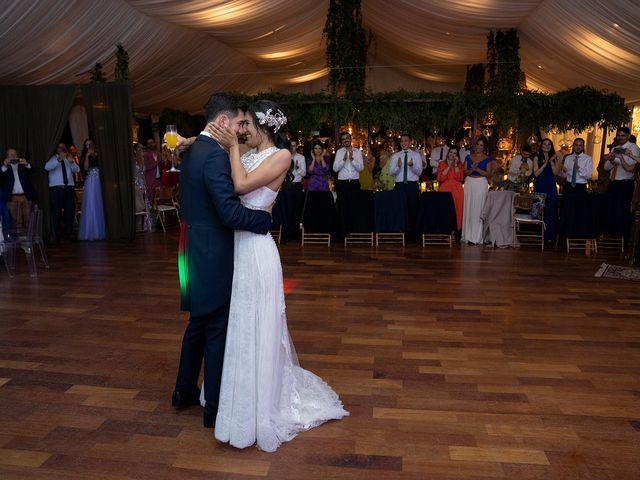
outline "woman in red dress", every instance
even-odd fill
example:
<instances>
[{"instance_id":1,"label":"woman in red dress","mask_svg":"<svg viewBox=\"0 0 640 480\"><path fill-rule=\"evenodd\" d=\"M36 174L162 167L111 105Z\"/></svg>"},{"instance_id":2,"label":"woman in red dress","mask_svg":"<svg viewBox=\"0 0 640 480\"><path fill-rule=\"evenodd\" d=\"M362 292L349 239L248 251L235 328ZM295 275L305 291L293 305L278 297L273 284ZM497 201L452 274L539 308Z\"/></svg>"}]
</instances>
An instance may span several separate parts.
<instances>
[{"instance_id":1,"label":"woman in red dress","mask_svg":"<svg viewBox=\"0 0 640 480\"><path fill-rule=\"evenodd\" d=\"M464 192L462 184L464 180L464 167L458 156L458 148L455 146L451 146L445 160L439 163L437 178L438 178L440 192L450 192L453 198L456 215L457 227L459 231L462 229L463 208L464 200Z\"/></svg>"}]
</instances>

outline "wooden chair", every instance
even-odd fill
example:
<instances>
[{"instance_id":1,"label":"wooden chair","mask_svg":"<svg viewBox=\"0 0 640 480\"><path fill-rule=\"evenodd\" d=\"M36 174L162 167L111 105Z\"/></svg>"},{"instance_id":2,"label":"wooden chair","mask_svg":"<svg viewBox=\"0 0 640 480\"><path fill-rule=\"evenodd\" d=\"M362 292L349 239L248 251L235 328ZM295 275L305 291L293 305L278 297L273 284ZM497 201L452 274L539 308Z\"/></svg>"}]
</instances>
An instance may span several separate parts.
<instances>
[{"instance_id":1,"label":"wooden chair","mask_svg":"<svg viewBox=\"0 0 640 480\"><path fill-rule=\"evenodd\" d=\"M403 248L405 245L405 234L401 232L381 232L376 234L376 246L383 244L402 244Z\"/></svg>"},{"instance_id":2,"label":"wooden chair","mask_svg":"<svg viewBox=\"0 0 640 480\"><path fill-rule=\"evenodd\" d=\"M544 235L545 231L544 218L544 203L545 194L528 194L518 193L513 198L513 240L513 246L516 247L520 245L540 245L541 249L544 250ZM538 215L533 214L534 207L539 207L542 201L542 207L538 211Z\"/></svg>"},{"instance_id":3,"label":"wooden chair","mask_svg":"<svg viewBox=\"0 0 640 480\"><path fill-rule=\"evenodd\" d=\"M625 250L625 244L624 237L618 237L600 236L597 241L598 250L602 251L617 252L624 254Z\"/></svg>"},{"instance_id":4,"label":"wooden chair","mask_svg":"<svg viewBox=\"0 0 640 480\"><path fill-rule=\"evenodd\" d=\"M276 228L272 229L269 231L274 241L277 245L281 245L282 231L282 225L280 225Z\"/></svg>"},{"instance_id":5,"label":"wooden chair","mask_svg":"<svg viewBox=\"0 0 640 480\"><path fill-rule=\"evenodd\" d=\"M428 245L447 245L452 249L454 238L453 234L422 234L422 246L425 247Z\"/></svg>"},{"instance_id":6,"label":"wooden chair","mask_svg":"<svg viewBox=\"0 0 640 480\"><path fill-rule=\"evenodd\" d=\"M154 198L154 208L157 220L159 221L164 232L166 232L165 224L166 220L165 214L168 212L173 212L179 225L181 225L181 220L179 210L179 206L176 197L174 187L166 186L161 186L156 188Z\"/></svg>"},{"instance_id":7,"label":"wooden chair","mask_svg":"<svg viewBox=\"0 0 640 480\"><path fill-rule=\"evenodd\" d=\"M331 243L331 234L327 233L305 233L304 226L301 230L301 246L304 246L306 244L324 244L330 247Z\"/></svg>"},{"instance_id":8,"label":"wooden chair","mask_svg":"<svg viewBox=\"0 0 640 480\"><path fill-rule=\"evenodd\" d=\"M587 256L598 253L598 241L595 239L577 238L566 238L566 243L567 253L569 253L573 250L577 250L584 251Z\"/></svg>"},{"instance_id":9,"label":"wooden chair","mask_svg":"<svg viewBox=\"0 0 640 480\"><path fill-rule=\"evenodd\" d=\"M366 232L364 233L353 233L349 235L344 237L344 246L351 244L362 244L372 246L374 245L374 232Z\"/></svg>"}]
</instances>

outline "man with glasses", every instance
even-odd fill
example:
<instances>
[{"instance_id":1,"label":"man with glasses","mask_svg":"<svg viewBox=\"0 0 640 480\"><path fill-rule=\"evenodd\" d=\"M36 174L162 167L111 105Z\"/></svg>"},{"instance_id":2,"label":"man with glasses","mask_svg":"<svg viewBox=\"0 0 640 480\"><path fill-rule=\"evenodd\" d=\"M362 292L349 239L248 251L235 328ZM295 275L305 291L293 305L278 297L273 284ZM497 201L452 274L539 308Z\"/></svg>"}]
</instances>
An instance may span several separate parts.
<instances>
[{"instance_id":1,"label":"man with glasses","mask_svg":"<svg viewBox=\"0 0 640 480\"><path fill-rule=\"evenodd\" d=\"M79 167L68 152L65 143L60 143L57 148L56 153L49 159L45 165L45 169L48 173L49 186L51 210L54 236L56 240L59 238L58 231L60 221L61 211L64 211L64 221L66 237L69 240L75 240L73 233L73 228L75 212L75 188L74 174L80 171Z\"/></svg>"}]
</instances>

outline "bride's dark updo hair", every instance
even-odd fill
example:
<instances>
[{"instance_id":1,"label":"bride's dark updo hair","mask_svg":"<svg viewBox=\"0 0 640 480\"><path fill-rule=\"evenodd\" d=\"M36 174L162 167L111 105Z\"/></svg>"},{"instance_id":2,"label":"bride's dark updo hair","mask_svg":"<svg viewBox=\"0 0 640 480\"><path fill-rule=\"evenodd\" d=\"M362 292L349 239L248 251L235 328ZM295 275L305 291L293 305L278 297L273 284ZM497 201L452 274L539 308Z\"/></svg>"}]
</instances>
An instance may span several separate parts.
<instances>
[{"instance_id":1,"label":"bride's dark updo hair","mask_svg":"<svg viewBox=\"0 0 640 480\"><path fill-rule=\"evenodd\" d=\"M247 110L252 116L254 124L258 130L267 134L277 148L290 150L290 143L286 133L287 124L282 121L286 121L286 116L280 107L272 101L260 99L254 102L248 106ZM272 116L269 118L264 118L268 115ZM261 125L261 119L263 122Z\"/></svg>"}]
</instances>

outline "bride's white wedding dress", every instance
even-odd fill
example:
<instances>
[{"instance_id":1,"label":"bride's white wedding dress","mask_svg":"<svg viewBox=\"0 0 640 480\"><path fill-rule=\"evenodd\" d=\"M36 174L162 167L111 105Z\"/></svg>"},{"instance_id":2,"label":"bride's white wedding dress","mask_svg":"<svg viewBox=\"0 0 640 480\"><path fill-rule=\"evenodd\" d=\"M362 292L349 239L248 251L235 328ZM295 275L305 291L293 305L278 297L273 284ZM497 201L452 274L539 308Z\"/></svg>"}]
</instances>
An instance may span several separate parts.
<instances>
[{"instance_id":1,"label":"bride's white wedding dress","mask_svg":"<svg viewBox=\"0 0 640 480\"><path fill-rule=\"evenodd\" d=\"M348 415L336 393L319 377L300 367L289 334L286 321L282 271L279 253L271 236L242 231L235 231L234 271L232 293L220 395L215 430L215 438L239 448L245 448L256 443L259 449L270 452L275 451L282 442L289 441L299 433L332 419L338 419ZM241 196L241 203L249 208L265 210L274 203L277 193L266 186ZM240 158L246 170L250 171L279 149L272 147L257 153L252 149Z\"/></svg>"}]
</instances>

